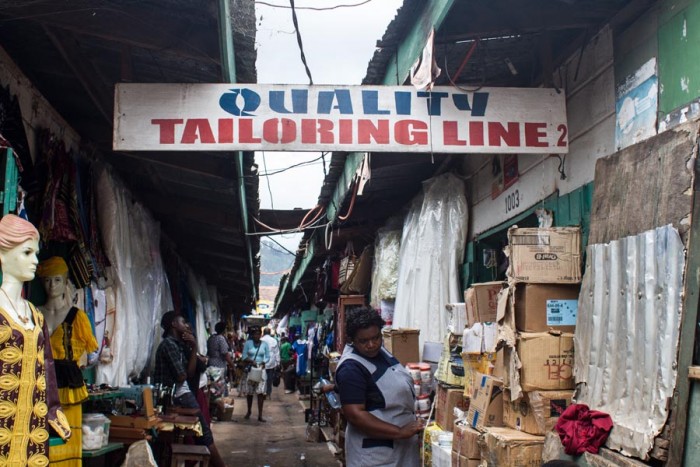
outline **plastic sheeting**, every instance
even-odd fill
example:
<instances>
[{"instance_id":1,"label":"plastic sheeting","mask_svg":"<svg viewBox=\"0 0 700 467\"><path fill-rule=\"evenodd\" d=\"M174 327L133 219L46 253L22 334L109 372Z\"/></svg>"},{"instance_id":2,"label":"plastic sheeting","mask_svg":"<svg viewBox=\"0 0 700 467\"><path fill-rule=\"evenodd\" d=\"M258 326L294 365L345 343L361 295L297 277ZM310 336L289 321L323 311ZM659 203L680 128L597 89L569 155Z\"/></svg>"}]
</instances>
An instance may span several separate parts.
<instances>
[{"instance_id":1,"label":"plastic sheeting","mask_svg":"<svg viewBox=\"0 0 700 467\"><path fill-rule=\"evenodd\" d=\"M370 304L375 308L380 308L381 300L392 301L396 299L398 277L401 230L379 229L375 243L375 254L372 271L372 288L370 296Z\"/></svg>"},{"instance_id":2,"label":"plastic sheeting","mask_svg":"<svg viewBox=\"0 0 700 467\"><path fill-rule=\"evenodd\" d=\"M468 225L468 208L462 181L454 175L448 173L426 180L423 185L423 193L413 201L411 209L405 219L400 249L399 272L393 324L394 328L417 328L421 330L419 344L422 350L424 342L442 342L447 332L448 318L446 307L448 303L461 302L463 293L460 286L460 264L463 258Z\"/></svg>"},{"instance_id":3,"label":"plastic sheeting","mask_svg":"<svg viewBox=\"0 0 700 467\"><path fill-rule=\"evenodd\" d=\"M576 401L612 415L614 426L606 445L627 455L647 459L656 435L662 430L668 415L668 401L672 398L677 376L676 361L682 305L683 274L685 261L684 247L677 230L670 225L605 244L590 245L587 251L587 264L580 295L575 340L575 375L579 391Z\"/></svg>"},{"instance_id":4,"label":"plastic sheeting","mask_svg":"<svg viewBox=\"0 0 700 467\"><path fill-rule=\"evenodd\" d=\"M105 383L115 386L126 385L132 377L138 377L149 362L154 343L154 329L159 329L159 319L162 314L173 307L159 249L160 230L158 225L142 205L134 202L121 182L114 178L108 168L101 168L95 182L100 230L106 251L111 263L111 271L107 272L113 278L116 297L116 308L111 350L114 356L112 363L99 365L96 374L97 384Z\"/></svg>"}]
</instances>

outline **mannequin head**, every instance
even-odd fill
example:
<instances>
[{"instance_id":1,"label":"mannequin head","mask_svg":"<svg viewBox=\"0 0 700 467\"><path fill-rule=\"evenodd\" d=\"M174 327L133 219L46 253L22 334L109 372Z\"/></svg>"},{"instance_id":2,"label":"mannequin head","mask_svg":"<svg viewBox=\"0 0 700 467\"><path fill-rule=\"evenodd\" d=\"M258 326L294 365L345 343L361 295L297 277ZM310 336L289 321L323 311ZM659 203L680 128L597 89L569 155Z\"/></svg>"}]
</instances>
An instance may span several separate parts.
<instances>
[{"instance_id":1,"label":"mannequin head","mask_svg":"<svg viewBox=\"0 0 700 467\"><path fill-rule=\"evenodd\" d=\"M38 262L37 255L39 251L39 232L31 223L15 215L9 214L0 219L0 263L3 274L3 282L10 280L21 282L29 281L34 278Z\"/></svg>"},{"instance_id":2,"label":"mannequin head","mask_svg":"<svg viewBox=\"0 0 700 467\"><path fill-rule=\"evenodd\" d=\"M49 300L60 298L65 298L66 291L68 283L68 268L66 262L60 257L54 256L40 263L37 269L37 276L42 279L42 283L47 294Z\"/></svg>"}]
</instances>

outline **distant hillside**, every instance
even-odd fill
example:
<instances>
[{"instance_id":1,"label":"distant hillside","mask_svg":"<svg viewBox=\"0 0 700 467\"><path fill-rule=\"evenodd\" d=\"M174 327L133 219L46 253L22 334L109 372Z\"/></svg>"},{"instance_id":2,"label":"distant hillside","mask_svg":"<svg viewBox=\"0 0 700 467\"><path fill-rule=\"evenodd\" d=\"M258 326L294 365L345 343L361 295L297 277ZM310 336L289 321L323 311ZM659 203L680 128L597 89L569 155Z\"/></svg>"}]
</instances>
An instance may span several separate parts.
<instances>
[{"instance_id":1,"label":"distant hillside","mask_svg":"<svg viewBox=\"0 0 700 467\"><path fill-rule=\"evenodd\" d=\"M261 253L261 269L260 286L278 286L281 278L292 267L294 260L294 256L270 240L262 239L260 251Z\"/></svg>"}]
</instances>

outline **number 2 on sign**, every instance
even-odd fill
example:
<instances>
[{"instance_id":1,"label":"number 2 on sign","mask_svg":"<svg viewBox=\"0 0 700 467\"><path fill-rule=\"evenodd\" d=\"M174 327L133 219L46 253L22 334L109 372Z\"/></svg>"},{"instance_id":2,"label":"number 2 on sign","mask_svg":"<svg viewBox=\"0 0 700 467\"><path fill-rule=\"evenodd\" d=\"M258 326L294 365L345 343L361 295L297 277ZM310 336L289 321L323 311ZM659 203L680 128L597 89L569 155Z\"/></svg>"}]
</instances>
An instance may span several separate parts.
<instances>
[{"instance_id":1,"label":"number 2 on sign","mask_svg":"<svg viewBox=\"0 0 700 467\"><path fill-rule=\"evenodd\" d=\"M516 189L513 193L510 194L505 197L505 212L508 213L518 208L519 208L519 190Z\"/></svg>"}]
</instances>

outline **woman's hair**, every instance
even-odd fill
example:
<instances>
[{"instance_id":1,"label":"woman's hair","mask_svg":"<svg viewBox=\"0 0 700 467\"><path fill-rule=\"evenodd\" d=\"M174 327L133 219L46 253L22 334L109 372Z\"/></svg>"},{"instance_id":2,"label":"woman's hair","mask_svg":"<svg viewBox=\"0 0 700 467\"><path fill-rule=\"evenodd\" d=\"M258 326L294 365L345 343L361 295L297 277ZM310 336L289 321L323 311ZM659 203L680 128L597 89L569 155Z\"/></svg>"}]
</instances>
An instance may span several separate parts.
<instances>
[{"instance_id":1,"label":"woman's hair","mask_svg":"<svg viewBox=\"0 0 700 467\"><path fill-rule=\"evenodd\" d=\"M223 322L217 322L215 326L215 332L218 334L222 334L224 333L226 328L226 324Z\"/></svg>"},{"instance_id":2,"label":"woman's hair","mask_svg":"<svg viewBox=\"0 0 700 467\"><path fill-rule=\"evenodd\" d=\"M348 309L346 320L346 334L351 341L354 339L358 331L374 326L376 326L381 330L385 323L379 314L374 310L368 307Z\"/></svg>"},{"instance_id":3,"label":"woman's hair","mask_svg":"<svg viewBox=\"0 0 700 467\"><path fill-rule=\"evenodd\" d=\"M9 250L16 247L26 241L32 239L38 240L40 236L38 230L29 222L13 214L7 214L0 219L0 249L5 250Z\"/></svg>"}]
</instances>

